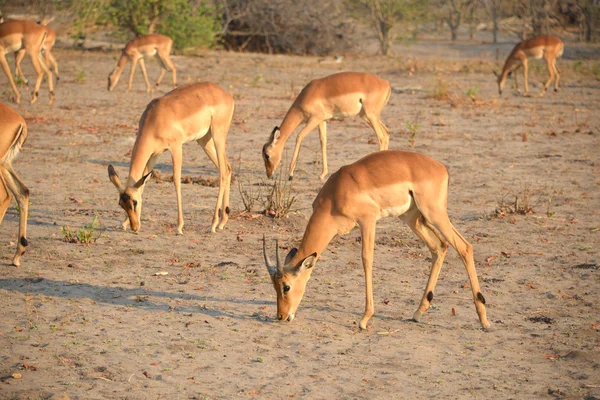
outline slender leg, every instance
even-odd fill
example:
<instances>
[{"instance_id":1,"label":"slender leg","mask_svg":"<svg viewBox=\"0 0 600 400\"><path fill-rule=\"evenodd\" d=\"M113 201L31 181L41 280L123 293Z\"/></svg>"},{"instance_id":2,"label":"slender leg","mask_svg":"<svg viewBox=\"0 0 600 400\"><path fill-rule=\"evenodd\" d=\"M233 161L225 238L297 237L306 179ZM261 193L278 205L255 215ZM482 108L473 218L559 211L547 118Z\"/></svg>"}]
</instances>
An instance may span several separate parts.
<instances>
[{"instance_id":1,"label":"slender leg","mask_svg":"<svg viewBox=\"0 0 600 400\"><path fill-rule=\"evenodd\" d=\"M214 143L214 148L217 156L220 181L216 208L215 213L211 227L211 231L214 232L216 231L217 222L219 229L222 229L228 220L230 211L229 206L229 196L231 176L231 168L226 158L226 137L229 127L229 123L226 123L224 127L221 127L222 131L216 131L214 124L211 128L212 139ZM221 221L218 223L219 217Z\"/></svg>"},{"instance_id":2,"label":"slender leg","mask_svg":"<svg viewBox=\"0 0 600 400\"><path fill-rule=\"evenodd\" d=\"M365 312L359 323L359 327L362 329L366 329L369 319L373 316L374 312L372 277L373 258L375 237L376 221L374 220L361 223L360 225L362 238L362 260L365 276Z\"/></svg>"},{"instance_id":3,"label":"slender leg","mask_svg":"<svg viewBox=\"0 0 600 400\"><path fill-rule=\"evenodd\" d=\"M431 227L423 217L421 213L416 210L415 211L406 213L401 218L421 240L425 242L431 253L432 259L432 265L429 277L420 305L413 315L413 319L418 322L423 314L427 311L430 306L435 288L439 275L448 247L447 243Z\"/></svg>"},{"instance_id":4,"label":"slender leg","mask_svg":"<svg viewBox=\"0 0 600 400\"><path fill-rule=\"evenodd\" d=\"M143 58L140 58L139 61L140 67L145 81L147 86L147 93L150 93L152 89L147 74L145 66L145 63Z\"/></svg>"},{"instance_id":5,"label":"slender leg","mask_svg":"<svg viewBox=\"0 0 600 400\"><path fill-rule=\"evenodd\" d=\"M136 58L138 59L132 59L131 61L131 65L132 63L130 74L127 91L128 92L130 91L132 87L132 83L135 70L138 62L141 58Z\"/></svg>"},{"instance_id":6,"label":"slender leg","mask_svg":"<svg viewBox=\"0 0 600 400\"><path fill-rule=\"evenodd\" d=\"M29 199L29 191L12 168L12 166L6 164L0 170L2 174L4 183L15 198L19 206L19 231L17 249L12 263L16 266L20 266L21 256L25 253L25 248L28 244L26 230L27 232L27 222Z\"/></svg>"},{"instance_id":7,"label":"slender leg","mask_svg":"<svg viewBox=\"0 0 600 400\"><path fill-rule=\"evenodd\" d=\"M0 49L0 64L11 85L12 88L15 96L14 99L17 104L19 104L21 96L15 83L12 76L8 63L4 54L4 53L3 49Z\"/></svg>"},{"instance_id":8,"label":"slender leg","mask_svg":"<svg viewBox=\"0 0 600 400\"><path fill-rule=\"evenodd\" d=\"M322 172L320 176L320 180L324 180L328 173L327 152L326 148L327 146L327 126L326 121L322 121L318 126L319 130L319 136L321 145L322 155L322 162L323 164L322 168Z\"/></svg>"},{"instance_id":9,"label":"slender leg","mask_svg":"<svg viewBox=\"0 0 600 400\"><path fill-rule=\"evenodd\" d=\"M513 69L512 73L514 77L515 85L516 89L518 94L520 94L520 90L518 84L517 70L520 68L522 68L522 65L518 65L517 67Z\"/></svg>"},{"instance_id":10,"label":"slender leg","mask_svg":"<svg viewBox=\"0 0 600 400\"><path fill-rule=\"evenodd\" d=\"M552 81L555 77L555 73L553 64L548 57L547 59L546 57L547 66L550 76L548 80L544 85L544 87L540 95L541 96L545 95L546 92Z\"/></svg>"},{"instance_id":11,"label":"slender leg","mask_svg":"<svg viewBox=\"0 0 600 400\"><path fill-rule=\"evenodd\" d=\"M524 87L525 87L523 95L526 96L528 95L528 64L527 60L524 60L522 64L523 72L524 83Z\"/></svg>"},{"instance_id":12,"label":"slender leg","mask_svg":"<svg viewBox=\"0 0 600 400\"><path fill-rule=\"evenodd\" d=\"M56 74L57 81L59 81L59 73L58 64L55 58L51 53L50 50L46 50L46 64L48 65L49 69L51 65L54 70L55 75Z\"/></svg>"},{"instance_id":13,"label":"slender leg","mask_svg":"<svg viewBox=\"0 0 600 400\"><path fill-rule=\"evenodd\" d=\"M554 87L554 91L557 92L558 92L559 88L560 75L560 71L558 69L556 65L556 59L555 59L552 64L553 67L556 75L556 78Z\"/></svg>"},{"instance_id":14,"label":"slender leg","mask_svg":"<svg viewBox=\"0 0 600 400\"><path fill-rule=\"evenodd\" d=\"M166 73L167 69L167 67L165 63L160 54L157 54L157 56L161 65L161 70L158 78L155 85L155 88L157 88L160 84L161 83L165 73Z\"/></svg>"},{"instance_id":15,"label":"slender leg","mask_svg":"<svg viewBox=\"0 0 600 400\"><path fill-rule=\"evenodd\" d=\"M174 87L175 89L177 86L176 73L176 68L171 59L170 58L169 54L162 54L164 55L160 55L162 61L168 66L172 73L173 88Z\"/></svg>"},{"instance_id":16,"label":"slender leg","mask_svg":"<svg viewBox=\"0 0 600 400\"><path fill-rule=\"evenodd\" d=\"M15 76L22 79L27 86L29 82L24 75L24 74L20 66L21 63L23 59L26 54L26 50L24 49L20 49L15 55Z\"/></svg>"},{"instance_id":17,"label":"slender leg","mask_svg":"<svg viewBox=\"0 0 600 400\"><path fill-rule=\"evenodd\" d=\"M438 210L435 212L429 212L429 215L425 215L426 219L439 231L452 247L454 247L459 254L467 271L469 278L475 305L481 324L484 328L489 328L490 324L486 317L485 300L480 291L477 275L474 264L472 245L464 239L451 223L445 211Z\"/></svg>"},{"instance_id":18,"label":"slender leg","mask_svg":"<svg viewBox=\"0 0 600 400\"><path fill-rule=\"evenodd\" d=\"M368 114L363 110L360 115L363 120L373 129L378 139L379 147L380 151L383 150L387 150L389 146L389 130L381 121L379 115L375 114Z\"/></svg>"},{"instance_id":19,"label":"slender leg","mask_svg":"<svg viewBox=\"0 0 600 400\"><path fill-rule=\"evenodd\" d=\"M182 148L181 144L177 144L170 149L172 155L173 165L173 180L175 187L177 199L178 216L177 227L177 234L182 235L183 233L183 228L184 224L182 207L181 188L181 180L182 158Z\"/></svg>"},{"instance_id":20,"label":"slender leg","mask_svg":"<svg viewBox=\"0 0 600 400\"><path fill-rule=\"evenodd\" d=\"M33 95L31 100L31 104L35 103L37 99L40 87L43 79L44 73L46 74L50 92L50 99L49 104L53 103L54 97L53 84L52 73L46 65L40 52L31 51L30 54L35 71L36 69L37 77Z\"/></svg>"},{"instance_id":21,"label":"slender leg","mask_svg":"<svg viewBox=\"0 0 600 400\"><path fill-rule=\"evenodd\" d=\"M297 160L302 142L305 136L309 133L315 128L319 125L320 121L315 119L310 119L302 130L298 134L295 145L293 157L290 164L289 175L290 181L293 177L293 174L296 167Z\"/></svg>"}]
</instances>

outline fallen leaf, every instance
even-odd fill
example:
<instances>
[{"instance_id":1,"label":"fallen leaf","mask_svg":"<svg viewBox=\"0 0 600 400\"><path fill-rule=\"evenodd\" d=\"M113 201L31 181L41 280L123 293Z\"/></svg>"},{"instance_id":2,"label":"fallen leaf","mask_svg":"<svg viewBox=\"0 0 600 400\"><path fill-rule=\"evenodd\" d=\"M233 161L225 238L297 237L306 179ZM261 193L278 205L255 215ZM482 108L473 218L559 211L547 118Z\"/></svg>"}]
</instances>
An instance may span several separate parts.
<instances>
[{"instance_id":1,"label":"fallen leaf","mask_svg":"<svg viewBox=\"0 0 600 400\"><path fill-rule=\"evenodd\" d=\"M452 308L451 311L452 316L456 316L456 312L454 308Z\"/></svg>"},{"instance_id":2,"label":"fallen leaf","mask_svg":"<svg viewBox=\"0 0 600 400\"><path fill-rule=\"evenodd\" d=\"M551 360L555 360L559 358L561 356L557 355L554 355L546 354L545 353L544 358Z\"/></svg>"},{"instance_id":3,"label":"fallen leaf","mask_svg":"<svg viewBox=\"0 0 600 400\"><path fill-rule=\"evenodd\" d=\"M168 275L168 272L164 271L161 271L157 272L151 275L154 276L164 276Z\"/></svg>"},{"instance_id":4,"label":"fallen leaf","mask_svg":"<svg viewBox=\"0 0 600 400\"><path fill-rule=\"evenodd\" d=\"M22 375L19 373L14 373L10 376L12 376L12 378L17 379L17 380L22 378Z\"/></svg>"}]
</instances>

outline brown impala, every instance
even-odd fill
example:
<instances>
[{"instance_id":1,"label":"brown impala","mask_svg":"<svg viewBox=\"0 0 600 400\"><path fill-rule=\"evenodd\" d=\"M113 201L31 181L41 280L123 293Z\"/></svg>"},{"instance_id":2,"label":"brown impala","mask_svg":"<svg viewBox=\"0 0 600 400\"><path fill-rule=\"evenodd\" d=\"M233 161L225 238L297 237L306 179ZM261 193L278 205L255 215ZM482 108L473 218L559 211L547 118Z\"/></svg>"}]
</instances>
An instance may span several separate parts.
<instances>
[{"instance_id":1,"label":"brown impala","mask_svg":"<svg viewBox=\"0 0 600 400\"><path fill-rule=\"evenodd\" d=\"M558 91L560 76L559 70L556 66L556 59L563 55L564 45L560 39L554 36L541 35L521 42L516 45L506 60L501 73L496 75L500 96L502 93L506 79L511 73L521 67L523 68L524 84L525 88L524 95L528 95L528 59L545 59L550 76L548 80L545 84L540 96L544 95L552 81L555 77L555 91ZM516 73L514 74L517 93L519 91Z\"/></svg>"},{"instance_id":2,"label":"brown impala","mask_svg":"<svg viewBox=\"0 0 600 400\"><path fill-rule=\"evenodd\" d=\"M181 195L182 144L196 140L202 147L209 158L219 170L220 182L216 207L210 231L215 232L217 225L221 230L229 218L229 193L231 177L231 168L226 158L226 139L234 111L234 101L232 96L215 84L204 82L184 86L150 102L141 117L138 132L131 156L130 169L126 184L122 185L120 180L112 165L108 166L109 179L119 191L119 205L128 213L123 225L124 230L129 224L135 233L140 229L143 190L159 155L169 149L173 163L173 181L176 189L178 217L177 224L177 233L182 234L184 225Z\"/></svg>"},{"instance_id":3,"label":"brown impala","mask_svg":"<svg viewBox=\"0 0 600 400\"><path fill-rule=\"evenodd\" d=\"M281 161L282 153L286 142L301 123L306 123L297 136L295 147L289 170L289 179L292 179L300 149L302 141L306 135L318 126L322 152L323 168L319 179L323 180L328 173L326 147L327 139L326 120L336 117L343 117L360 116L375 132L378 138L380 151L388 148L389 140L389 130L380 120L381 111L388 101L391 93L391 88L389 82L371 74L352 72L342 72L311 81L300 93L285 116L280 127L274 128L267 143L264 145L262 153L267 176L271 177Z\"/></svg>"},{"instance_id":4,"label":"brown impala","mask_svg":"<svg viewBox=\"0 0 600 400\"><path fill-rule=\"evenodd\" d=\"M28 244L26 232L27 228L28 209L29 201L29 190L20 179L12 166L12 162L18 154L22 146L26 141L28 133L26 122L21 116L6 104L0 103L0 224L14 195L19 207L19 231L16 254L13 258L13 264L19 267L21 258L25 251L25 248Z\"/></svg>"},{"instance_id":5,"label":"brown impala","mask_svg":"<svg viewBox=\"0 0 600 400\"><path fill-rule=\"evenodd\" d=\"M154 88L158 87L162 79L168 68L172 71L173 87L177 87L176 80L176 68L170 58L170 54L173 42L172 39L166 36L157 34L149 34L129 41L124 49L115 69L109 74L108 83L108 90L112 91L116 85L127 63L131 62L131 69L129 78L127 91L131 90L132 86L132 82L136 66L139 63L147 88L148 93L153 90L148 79L144 61L144 57L157 56L161 64L161 71Z\"/></svg>"},{"instance_id":6,"label":"brown impala","mask_svg":"<svg viewBox=\"0 0 600 400\"><path fill-rule=\"evenodd\" d=\"M443 164L427 156L411 152L389 150L373 153L352 164L343 167L327 180L313 203L313 211L298 249L291 249L282 264L276 248L277 263L273 265L263 244L264 258L277 295L277 315L280 320L293 320L316 262L324 249L335 236L347 233L356 226L360 227L362 238L362 259L366 284L366 302L364 314L358 325L364 330L374 313L372 281L372 268L377 219L393 215L402 219L429 248L432 256L432 265L430 275L420 305L412 317L418 321L431 304L435 287L449 244L458 252L467 271L475 305L481 325L485 328L491 326L486 318L485 299L481 293L474 264L472 247L451 224L446 211L448 194L448 172Z\"/></svg>"}]
</instances>

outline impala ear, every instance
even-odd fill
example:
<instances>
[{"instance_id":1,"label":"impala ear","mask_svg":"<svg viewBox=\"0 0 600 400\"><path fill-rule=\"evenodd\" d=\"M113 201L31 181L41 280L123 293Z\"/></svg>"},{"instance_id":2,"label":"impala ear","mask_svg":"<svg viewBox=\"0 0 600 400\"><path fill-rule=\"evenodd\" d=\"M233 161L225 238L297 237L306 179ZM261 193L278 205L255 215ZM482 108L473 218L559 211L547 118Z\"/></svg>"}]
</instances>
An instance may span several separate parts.
<instances>
[{"instance_id":1,"label":"impala ear","mask_svg":"<svg viewBox=\"0 0 600 400\"><path fill-rule=\"evenodd\" d=\"M147 175L143 176L139 181L135 183L134 188L137 189L138 189L143 186L152 175L153 171L150 171Z\"/></svg>"},{"instance_id":2,"label":"impala ear","mask_svg":"<svg viewBox=\"0 0 600 400\"><path fill-rule=\"evenodd\" d=\"M309 269L313 268L316 263L317 257L317 253L315 252L300 262L297 267L291 267L291 269L289 273L295 276L296 276L305 271Z\"/></svg>"},{"instance_id":3,"label":"impala ear","mask_svg":"<svg viewBox=\"0 0 600 400\"><path fill-rule=\"evenodd\" d=\"M281 135L279 126L275 126L270 136L270 141L269 139L270 144L274 144L279 140Z\"/></svg>"},{"instance_id":4,"label":"impala ear","mask_svg":"<svg viewBox=\"0 0 600 400\"><path fill-rule=\"evenodd\" d=\"M109 164L108 169L108 171L109 179L119 191L122 191L122 185L120 180L113 166Z\"/></svg>"},{"instance_id":5,"label":"impala ear","mask_svg":"<svg viewBox=\"0 0 600 400\"><path fill-rule=\"evenodd\" d=\"M290 263L290 262L293 258L297 252L297 248L294 248L290 250L290 251L287 255L285 259L284 265L286 265Z\"/></svg>"}]
</instances>

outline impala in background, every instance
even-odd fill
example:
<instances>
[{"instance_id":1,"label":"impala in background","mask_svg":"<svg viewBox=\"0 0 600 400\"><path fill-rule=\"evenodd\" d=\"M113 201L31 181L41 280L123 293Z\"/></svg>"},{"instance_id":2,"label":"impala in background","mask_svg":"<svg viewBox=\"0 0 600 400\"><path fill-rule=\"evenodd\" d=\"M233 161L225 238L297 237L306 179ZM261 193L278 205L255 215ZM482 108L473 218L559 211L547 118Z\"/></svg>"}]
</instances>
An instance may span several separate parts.
<instances>
[{"instance_id":1,"label":"impala in background","mask_svg":"<svg viewBox=\"0 0 600 400\"><path fill-rule=\"evenodd\" d=\"M501 96L505 83L506 79L511 73L519 68L523 68L524 86L525 87L524 96L528 95L528 59L545 59L550 76L548 80L545 84L540 96L544 95L553 80L555 80L554 91L558 91L560 78L560 74L556 64L556 59L563 55L564 45L560 39L554 36L542 35L521 42L516 45L506 60L501 73L499 75L494 71L497 78L499 93ZM516 73L514 73L515 83L518 93L519 90Z\"/></svg>"},{"instance_id":2,"label":"impala in background","mask_svg":"<svg viewBox=\"0 0 600 400\"><path fill-rule=\"evenodd\" d=\"M389 82L369 73L347 72L342 72L311 81L300 93L288 111L281 124L273 129L268 141L263 148L262 153L267 175L270 179L280 162L285 143L301 123L306 123L297 136L293 155L289 169L289 180L293 177L302 141L314 128L319 127L323 166L320 180L324 179L328 173L327 156L326 150L327 138L326 121L332 118L342 118L360 116L375 132L377 136L380 150L387 150L389 143L389 130L380 120L381 111L388 101L391 93L391 87Z\"/></svg>"},{"instance_id":3,"label":"impala in background","mask_svg":"<svg viewBox=\"0 0 600 400\"><path fill-rule=\"evenodd\" d=\"M129 41L124 49L115 69L109 74L108 81L108 90L112 91L117 84L120 77L127 63L131 62L131 69L129 78L127 91L131 91L134 73L137 65L139 63L147 88L148 94L153 90L148 79L144 61L144 57L148 57L157 56L161 64L161 71L154 88L159 86L168 67L172 72L173 88L177 87L176 80L176 68L171 60L170 55L173 43L172 39L166 36L157 34L149 34Z\"/></svg>"}]
</instances>

